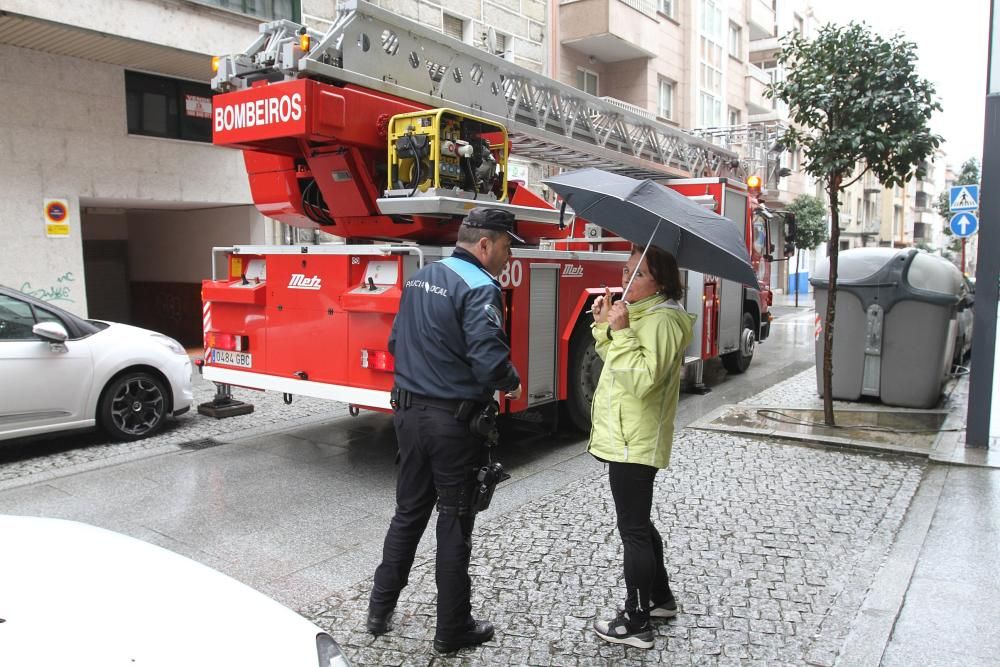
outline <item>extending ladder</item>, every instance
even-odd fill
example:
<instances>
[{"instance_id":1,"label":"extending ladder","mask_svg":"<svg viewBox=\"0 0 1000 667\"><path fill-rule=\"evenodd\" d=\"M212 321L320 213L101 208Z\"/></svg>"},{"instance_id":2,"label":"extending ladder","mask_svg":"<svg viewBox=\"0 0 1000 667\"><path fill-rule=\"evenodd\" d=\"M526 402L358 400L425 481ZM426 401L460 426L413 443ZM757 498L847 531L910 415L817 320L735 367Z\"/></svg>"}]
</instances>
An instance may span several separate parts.
<instances>
[{"instance_id":1,"label":"extending ladder","mask_svg":"<svg viewBox=\"0 0 1000 667\"><path fill-rule=\"evenodd\" d=\"M277 73L285 79L310 78L354 84L435 107L447 107L506 125L514 155L570 168L596 167L638 178L733 176L742 179L750 165L735 152L581 91L361 0L350 0L339 7L337 16L325 33L284 19L260 25L261 35L245 52L220 58L212 86L219 91L240 89L263 77L273 81ZM299 48L302 34L310 36L308 52Z\"/></svg>"}]
</instances>

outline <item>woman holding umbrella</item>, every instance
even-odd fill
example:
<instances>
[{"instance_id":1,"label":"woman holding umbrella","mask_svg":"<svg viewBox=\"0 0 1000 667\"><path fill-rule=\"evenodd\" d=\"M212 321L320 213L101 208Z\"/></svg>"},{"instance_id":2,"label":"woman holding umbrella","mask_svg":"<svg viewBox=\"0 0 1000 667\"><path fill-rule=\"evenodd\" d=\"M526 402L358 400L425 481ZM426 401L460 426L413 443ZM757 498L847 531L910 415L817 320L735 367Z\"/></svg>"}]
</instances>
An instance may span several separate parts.
<instances>
[{"instance_id":1,"label":"woman holding umbrella","mask_svg":"<svg viewBox=\"0 0 1000 667\"><path fill-rule=\"evenodd\" d=\"M593 305L595 347L604 364L592 404L592 428L588 451L608 466L610 487L615 505L618 529L624 546L625 609L613 619L596 621L593 627L600 637L610 642L652 649L655 637L649 617L673 617L678 612L665 570L662 539L651 520L653 485L657 470L667 467L672 446L673 426L679 393L682 352L692 338L693 317L677 302L683 295L677 263L671 254L655 246L635 247L622 272L623 298L612 304L609 289Z\"/></svg>"}]
</instances>

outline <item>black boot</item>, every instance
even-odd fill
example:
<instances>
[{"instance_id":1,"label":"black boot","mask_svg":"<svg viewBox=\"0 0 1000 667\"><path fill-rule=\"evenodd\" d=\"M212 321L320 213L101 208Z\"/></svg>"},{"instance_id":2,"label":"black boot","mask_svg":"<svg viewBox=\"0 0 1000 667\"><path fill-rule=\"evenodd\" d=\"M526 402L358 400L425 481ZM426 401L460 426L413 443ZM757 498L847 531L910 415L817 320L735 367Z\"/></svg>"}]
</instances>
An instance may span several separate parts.
<instances>
[{"instance_id":1,"label":"black boot","mask_svg":"<svg viewBox=\"0 0 1000 667\"><path fill-rule=\"evenodd\" d=\"M386 634L391 628L390 621L393 611L392 609L385 613L381 613L369 607L366 623L366 628L369 633L375 636Z\"/></svg>"},{"instance_id":2,"label":"black boot","mask_svg":"<svg viewBox=\"0 0 1000 667\"><path fill-rule=\"evenodd\" d=\"M433 643L434 648L437 652L446 653L456 651L462 648L479 645L488 641L494 637L494 626L489 621L481 620L473 620L472 625L464 633L446 637L436 636Z\"/></svg>"}]
</instances>

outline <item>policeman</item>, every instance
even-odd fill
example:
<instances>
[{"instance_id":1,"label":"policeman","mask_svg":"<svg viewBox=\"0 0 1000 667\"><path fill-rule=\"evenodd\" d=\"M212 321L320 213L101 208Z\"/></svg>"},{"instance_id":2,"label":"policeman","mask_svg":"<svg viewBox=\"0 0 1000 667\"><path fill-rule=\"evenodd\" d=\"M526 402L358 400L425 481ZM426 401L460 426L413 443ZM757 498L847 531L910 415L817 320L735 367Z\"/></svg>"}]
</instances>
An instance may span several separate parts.
<instances>
[{"instance_id":1,"label":"policeman","mask_svg":"<svg viewBox=\"0 0 1000 667\"><path fill-rule=\"evenodd\" d=\"M384 543L383 559L375 573L366 626L373 636L385 633L402 588L406 585L415 553L436 502L438 511L436 538L437 627L433 647L442 654L488 641L495 635L492 623L471 617L469 566L474 515L470 508L474 472L483 462L483 438L470 432L469 417L491 402L498 389L510 400L521 397L520 377L510 360L508 339L503 329L503 301L496 277L509 260L512 240L523 242L513 231L514 215L501 209L474 208L459 227L457 245L450 257L424 267L406 281L388 345L395 358L395 384L392 399L399 454L396 506Z\"/></svg>"}]
</instances>

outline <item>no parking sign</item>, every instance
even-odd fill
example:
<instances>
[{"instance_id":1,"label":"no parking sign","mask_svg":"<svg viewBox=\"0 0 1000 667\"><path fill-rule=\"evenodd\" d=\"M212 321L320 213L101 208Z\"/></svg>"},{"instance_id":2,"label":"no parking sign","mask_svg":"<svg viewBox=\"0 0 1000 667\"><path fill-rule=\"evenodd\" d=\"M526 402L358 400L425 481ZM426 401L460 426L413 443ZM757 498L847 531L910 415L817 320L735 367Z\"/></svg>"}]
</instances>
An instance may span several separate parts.
<instances>
[{"instance_id":1,"label":"no parking sign","mask_svg":"<svg viewBox=\"0 0 1000 667\"><path fill-rule=\"evenodd\" d=\"M65 238L69 237L69 224L68 220L69 202L65 199L45 199L43 209L45 224L46 236L50 238Z\"/></svg>"}]
</instances>

